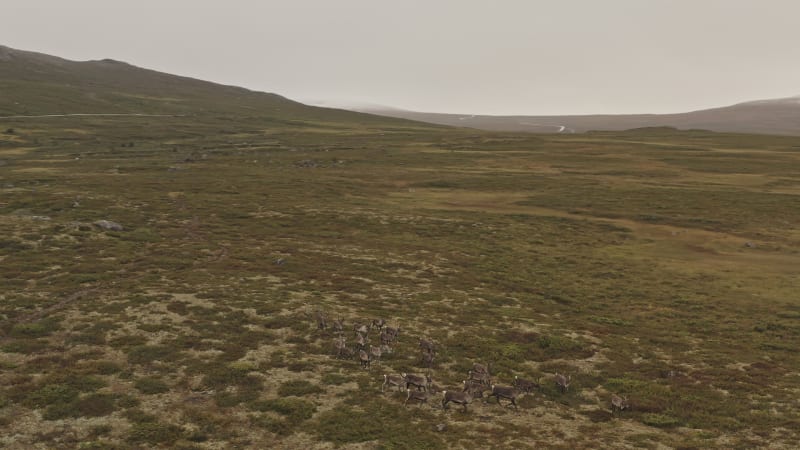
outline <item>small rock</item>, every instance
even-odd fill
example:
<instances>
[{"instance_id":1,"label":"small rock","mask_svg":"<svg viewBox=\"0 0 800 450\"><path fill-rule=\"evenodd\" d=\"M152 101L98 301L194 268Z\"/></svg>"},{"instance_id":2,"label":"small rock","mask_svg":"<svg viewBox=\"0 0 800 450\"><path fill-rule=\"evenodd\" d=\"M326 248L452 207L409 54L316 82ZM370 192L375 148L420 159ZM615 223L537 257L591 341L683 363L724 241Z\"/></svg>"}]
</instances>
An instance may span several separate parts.
<instances>
[{"instance_id":1,"label":"small rock","mask_svg":"<svg viewBox=\"0 0 800 450\"><path fill-rule=\"evenodd\" d=\"M77 222L71 222L66 226L74 230L81 231L91 231L91 225L87 223Z\"/></svg>"},{"instance_id":2,"label":"small rock","mask_svg":"<svg viewBox=\"0 0 800 450\"><path fill-rule=\"evenodd\" d=\"M300 160L302 161L297 161L293 164L297 167L310 168L314 168L318 167L318 163L316 161L312 160Z\"/></svg>"},{"instance_id":3,"label":"small rock","mask_svg":"<svg viewBox=\"0 0 800 450\"><path fill-rule=\"evenodd\" d=\"M118 223L112 221L106 220L99 220L92 223L95 224L94 225L105 230L114 231L122 231L124 230L123 226Z\"/></svg>"}]
</instances>

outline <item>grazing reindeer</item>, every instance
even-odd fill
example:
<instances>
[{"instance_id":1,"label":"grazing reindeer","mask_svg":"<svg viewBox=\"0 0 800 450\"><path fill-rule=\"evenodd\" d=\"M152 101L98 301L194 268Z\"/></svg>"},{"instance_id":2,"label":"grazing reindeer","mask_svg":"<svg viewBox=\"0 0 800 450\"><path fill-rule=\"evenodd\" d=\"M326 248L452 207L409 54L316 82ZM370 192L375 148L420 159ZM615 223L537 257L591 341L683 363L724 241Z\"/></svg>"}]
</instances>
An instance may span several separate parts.
<instances>
[{"instance_id":1,"label":"grazing reindeer","mask_svg":"<svg viewBox=\"0 0 800 450\"><path fill-rule=\"evenodd\" d=\"M367 342L365 336L359 333L356 333L356 348L361 349L359 350L364 350L366 347Z\"/></svg>"},{"instance_id":2,"label":"grazing reindeer","mask_svg":"<svg viewBox=\"0 0 800 450\"><path fill-rule=\"evenodd\" d=\"M421 356L421 365L425 367L430 369L437 354L433 353L423 352Z\"/></svg>"},{"instance_id":3,"label":"grazing reindeer","mask_svg":"<svg viewBox=\"0 0 800 450\"><path fill-rule=\"evenodd\" d=\"M345 347L341 349L341 356L339 356L343 359L352 359L355 354L354 350L348 347Z\"/></svg>"},{"instance_id":4,"label":"grazing reindeer","mask_svg":"<svg viewBox=\"0 0 800 450\"><path fill-rule=\"evenodd\" d=\"M402 387L405 383L405 379L401 376L384 374L384 381L382 385L381 390L383 393L387 386L398 386L398 391L402 391Z\"/></svg>"},{"instance_id":5,"label":"grazing reindeer","mask_svg":"<svg viewBox=\"0 0 800 450\"><path fill-rule=\"evenodd\" d=\"M385 319L379 318L381 319L374 319L371 324L372 329L373 328L377 328L382 331L382 329L386 323Z\"/></svg>"},{"instance_id":6,"label":"grazing reindeer","mask_svg":"<svg viewBox=\"0 0 800 450\"><path fill-rule=\"evenodd\" d=\"M412 386L417 387L417 390L423 390L427 391L428 387L428 382L429 378L424 377L412 374L403 373L402 376L406 384L406 390Z\"/></svg>"},{"instance_id":7,"label":"grazing reindeer","mask_svg":"<svg viewBox=\"0 0 800 450\"><path fill-rule=\"evenodd\" d=\"M343 319L341 317L337 320L334 320L332 324L332 329L333 327L334 332L341 333L339 334L343 333L344 325Z\"/></svg>"},{"instance_id":8,"label":"grazing reindeer","mask_svg":"<svg viewBox=\"0 0 800 450\"><path fill-rule=\"evenodd\" d=\"M518 409L516 402L519 392L515 388L511 387L500 386L492 385L491 390L490 397L495 397L499 406L500 402L500 399L503 398L510 400L515 409Z\"/></svg>"},{"instance_id":9,"label":"grazing reindeer","mask_svg":"<svg viewBox=\"0 0 800 450\"><path fill-rule=\"evenodd\" d=\"M355 334L360 334L364 336L368 336L369 328L365 325L356 323L353 328Z\"/></svg>"},{"instance_id":10,"label":"grazing reindeer","mask_svg":"<svg viewBox=\"0 0 800 450\"><path fill-rule=\"evenodd\" d=\"M447 404L451 402L462 405L464 408L464 412L467 412L467 405L472 402L473 398L469 392L448 391L443 391L442 404L442 409L447 409Z\"/></svg>"},{"instance_id":11,"label":"grazing reindeer","mask_svg":"<svg viewBox=\"0 0 800 450\"><path fill-rule=\"evenodd\" d=\"M371 361L369 355L364 350L360 350L359 353L359 360L361 364L361 367L369 370Z\"/></svg>"},{"instance_id":12,"label":"grazing reindeer","mask_svg":"<svg viewBox=\"0 0 800 450\"><path fill-rule=\"evenodd\" d=\"M382 330L380 335L381 343L385 345L392 345L395 341L397 338L397 334L395 334L389 331L390 329L391 328L387 327L383 330Z\"/></svg>"},{"instance_id":13,"label":"grazing reindeer","mask_svg":"<svg viewBox=\"0 0 800 450\"><path fill-rule=\"evenodd\" d=\"M314 317L317 324L317 329L319 330L323 330L327 329L327 319L324 313L323 314L320 310L316 310L314 313Z\"/></svg>"},{"instance_id":14,"label":"grazing reindeer","mask_svg":"<svg viewBox=\"0 0 800 450\"><path fill-rule=\"evenodd\" d=\"M434 382L430 376L426 374L427 388L428 392L436 393L444 390L438 383Z\"/></svg>"},{"instance_id":15,"label":"grazing reindeer","mask_svg":"<svg viewBox=\"0 0 800 450\"><path fill-rule=\"evenodd\" d=\"M571 380L571 375L567 377L561 374L557 373L555 375L555 382L557 386L562 392L562 393L567 391L569 387Z\"/></svg>"},{"instance_id":16,"label":"grazing reindeer","mask_svg":"<svg viewBox=\"0 0 800 450\"><path fill-rule=\"evenodd\" d=\"M469 374L469 381L476 381L481 383L487 386L491 386L491 378L489 374L484 372L476 372L470 369Z\"/></svg>"},{"instance_id":17,"label":"grazing reindeer","mask_svg":"<svg viewBox=\"0 0 800 450\"><path fill-rule=\"evenodd\" d=\"M468 392L475 398L483 398L483 393L489 388L481 383L477 383L473 381L467 380L463 380L462 382L464 386L463 391Z\"/></svg>"},{"instance_id":18,"label":"grazing reindeer","mask_svg":"<svg viewBox=\"0 0 800 450\"><path fill-rule=\"evenodd\" d=\"M419 342L419 348L426 352L430 354L435 354L436 352L436 344L431 341L420 339Z\"/></svg>"},{"instance_id":19,"label":"grazing reindeer","mask_svg":"<svg viewBox=\"0 0 800 450\"><path fill-rule=\"evenodd\" d=\"M369 353L370 351L370 357L373 361L374 360L380 364L380 358L381 360L382 352L380 346L370 346Z\"/></svg>"},{"instance_id":20,"label":"grazing reindeer","mask_svg":"<svg viewBox=\"0 0 800 450\"><path fill-rule=\"evenodd\" d=\"M484 365L479 363L475 363L474 362L472 371L478 373L483 373L488 374L490 373L489 369L489 365Z\"/></svg>"},{"instance_id":21,"label":"grazing reindeer","mask_svg":"<svg viewBox=\"0 0 800 450\"><path fill-rule=\"evenodd\" d=\"M384 345L391 345L391 344L393 340L392 335L383 330L380 335L381 344Z\"/></svg>"},{"instance_id":22,"label":"grazing reindeer","mask_svg":"<svg viewBox=\"0 0 800 450\"><path fill-rule=\"evenodd\" d=\"M339 358L343 357L347 349L345 337L341 337L334 339L334 350L335 356Z\"/></svg>"},{"instance_id":23,"label":"grazing reindeer","mask_svg":"<svg viewBox=\"0 0 800 450\"><path fill-rule=\"evenodd\" d=\"M398 338L399 336L400 331L400 327L394 328L386 326L384 330L391 339L392 342Z\"/></svg>"},{"instance_id":24,"label":"grazing reindeer","mask_svg":"<svg viewBox=\"0 0 800 450\"><path fill-rule=\"evenodd\" d=\"M513 385L519 391L527 393L531 393L535 389L539 389L541 386L540 381L541 377L535 381L528 380L520 378L516 375L515 377Z\"/></svg>"},{"instance_id":25,"label":"grazing reindeer","mask_svg":"<svg viewBox=\"0 0 800 450\"><path fill-rule=\"evenodd\" d=\"M621 397L615 394L612 394L611 403L611 412L613 416L615 410L620 412L627 409L630 409L629 401L627 396L623 396Z\"/></svg>"},{"instance_id":26,"label":"grazing reindeer","mask_svg":"<svg viewBox=\"0 0 800 450\"><path fill-rule=\"evenodd\" d=\"M412 391L411 389L407 389L407 397L403 404L405 406L409 400L414 400L418 402L418 406L425 402L427 405L429 393L427 392Z\"/></svg>"}]
</instances>

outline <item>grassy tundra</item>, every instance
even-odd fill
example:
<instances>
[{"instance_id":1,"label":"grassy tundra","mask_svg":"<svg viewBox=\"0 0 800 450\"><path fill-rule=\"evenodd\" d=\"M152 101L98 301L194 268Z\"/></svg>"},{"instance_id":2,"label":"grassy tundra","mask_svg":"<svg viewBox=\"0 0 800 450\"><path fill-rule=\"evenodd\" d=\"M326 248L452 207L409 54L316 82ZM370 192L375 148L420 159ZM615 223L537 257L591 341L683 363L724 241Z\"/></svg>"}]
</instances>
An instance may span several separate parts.
<instances>
[{"instance_id":1,"label":"grassy tundra","mask_svg":"<svg viewBox=\"0 0 800 450\"><path fill-rule=\"evenodd\" d=\"M617 133L535 136L436 128L399 122L360 124L219 115L215 117L94 117L0 120L0 428L0 445L6 448L227 448L231 447L508 448L792 448L800 438L800 271L800 138L733 135L654 129ZM517 398L518 410L476 397L468 407L441 408L441 393L404 407L406 387L381 390L385 374L428 373L445 389L459 391L474 362L489 363L493 384L511 386L516 377L541 381L541 386ZM355 357L334 358L334 338L341 333L352 347L354 324L381 318L401 330L392 350L363 370ZM430 371L421 365L419 338L437 343ZM627 396L631 407L612 415L612 395ZM108 231L91 224L104 219L122 224L124 231ZM571 377L568 390L555 385L555 373ZM378 330L371 330L367 340L379 346ZM317 311L328 318L324 328L314 318ZM339 333L330 325L340 317L344 325Z\"/></svg>"}]
</instances>

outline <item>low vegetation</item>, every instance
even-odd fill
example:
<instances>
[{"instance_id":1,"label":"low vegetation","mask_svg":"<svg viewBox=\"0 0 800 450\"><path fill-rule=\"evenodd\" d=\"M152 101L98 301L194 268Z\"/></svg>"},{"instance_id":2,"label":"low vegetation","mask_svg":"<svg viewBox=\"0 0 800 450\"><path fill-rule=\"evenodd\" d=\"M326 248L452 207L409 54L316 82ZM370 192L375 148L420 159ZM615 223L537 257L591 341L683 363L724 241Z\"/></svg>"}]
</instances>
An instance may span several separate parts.
<instances>
[{"instance_id":1,"label":"low vegetation","mask_svg":"<svg viewBox=\"0 0 800 450\"><path fill-rule=\"evenodd\" d=\"M536 136L435 128L408 122L346 123L203 114L190 117L88 117L0 120L0 160L0 390L0 447L155 448L289 448L375 445L381 448L664 448L793 448L800 438L800 358L796 349L800 336L797 273L800 256L800 138L665 131ZM408 401L406 386L390 385L383 393L384 374L400 377L402 373L431 376L427 401ZM477 385L466 408L453 401L442 410L443 390L460 393L470 377ZM354 325L363 324L368 368L358 363ZM122 225L121 232L94 224L102 219ZM473 363L487 364L487 382ZM385 334L385 328L399 329L395 339Z\"/></svg>"}]
</instances>

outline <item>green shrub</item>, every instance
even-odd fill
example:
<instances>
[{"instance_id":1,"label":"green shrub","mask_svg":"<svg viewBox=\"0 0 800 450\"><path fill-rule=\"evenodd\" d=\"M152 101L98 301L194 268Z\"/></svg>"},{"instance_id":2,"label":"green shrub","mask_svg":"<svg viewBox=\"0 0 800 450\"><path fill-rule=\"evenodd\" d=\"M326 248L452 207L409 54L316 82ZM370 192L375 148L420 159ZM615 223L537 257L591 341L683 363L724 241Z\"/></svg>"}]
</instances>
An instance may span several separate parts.
<instances>
[{"instance_id":1,"label":"green shrub","mask_svg":"<svg viewBox=\"0 0 800 450\"><path fill-rule=\"evenodd\" d=\"M342 405L320 414L313 429L321 439L331 442L338 446L344 444L379 440L384 448L406 449L429 448L442 448L444 443L429 427L421 427L415 423L413 414L403 409L398 410L396 406L380 402L371 402L362 410L356 410L350 407ZM420 411L415 411L416 415L425 414ZM432 416L428 416L428 420L433 420Z\"/></svg>"},{"instance_id":2,"label":"green shrub","mask_svg":"<svg viewBox=\"0 0 800 450\"><path fill-rule=\"evenodd\" d=\"M255 425L263 428L272 433L283 436L291 434L294 430L293 424L286 419L276 418L266 415L252 415L250 418L251 422Z\"/></svg>"},{"instance_id":3,"label":"green shrub","mask_svg":"<svg viewBox=\"0 0 800 450\"><path fill-rule=\"evenodd\" d=\"M57 321L53 319L47 319L38 322L30 323L19 323L14 325L11 329L10 336L17 338L35 338L48 336L59 329L59 326Z\"/></svg>"},{"instance_id":4,"label":"green shrub","mask_svg":"<svg viewBox=\"0 0 800 450\"><path fill-rule=\"evenodd\" d=\"M305 380L292 380L284 383L278 388L278 394L282 396L301 396L320 393L324 392L322 388Z\"/></svg>"},{"instance_id":5,"label":"green shrub","mask_svg":"<svg viewBox=\"0 0 800 450\"><path fill-rule=\"evenodd\" d=\"M244 384L249 379L248 376L249 369L242 367L232 367L225 365L214 365L206 370L206 374L203 379L203 385L212 388L219 389L227 386Z\"/></svg>"},{"instance_id":6,"label":"green shrub","mask_svg":"<svg viewBox=\"0 0 800 450\"><path fill-rule=\"evenodd\" d=\"M110 414L116 410L116 396L111 394L91 394L78 400L74 405L74 414L78 416L95 417L104 416Z\"/></svg>"},{"instance_id":7,"label":"green shrub","mask_svg":"<svg viewBox=\"0 0 800 450\"><path fill-rule=\"evenodd\" d=\"M65 374L57 374L53 376L53 379L70 386L81 392L91 392L106 386L107 384L103 379L95 376L70 373Z\"/></svg>"},{"instance_id":8,"label":"green shrub","mask_svg":"<svg viewBox=\"0 0 800 450\"><path fill-rule=\"evenodd\" d=\"M48 342L43 339L37 339L35 340L17 340L7 343L1 347L2 351L10 353L31 354L39 352L47 348Z\"/></svg>"},{"instance_id":9,"label":"green shrub","mask_svg":"<svg viewBox=\"0 0 800 450\"><path fill-rule=\"evenodd\" d=\"M69 404L79 396L79 391L73 387L65 384L49 384L31 393L25 401L27 405L37 408L45 407L54 404Z\"/></svg>"},{"instance_id":10,"label":"green shrub","mask_svg":"<svg viewBox=\"0 0 800 450\"><path fill-rule=\"evenodd\" d=\"M174 359L176 351L169 347L162 345L142 345L131 348L128 352L128 361L133 364L145 364L157 360L165 361L169 359Z\"/></svg>"},{"instance_id":11,"label":"green shrub","mask_svg":"<svg viewBox=\"0 0 800 450\"><path fill-rule=\"evenodd\" d=\"M316 406L310 402L296 398L277 398L279 399L263 400L256 401L249 404L250 409L263 412L268 411L276 412L285 416L292 422L300 422L311 418L316 411Z\"/></svg>"},{"instance_id":12,"label":"green shrub","mask_svg":"<svg viewBox=\"0 0 800 450\"><path fill-rule=\"evenodd\" d=\"M181 438L183 431L180 427L170 424L165 424L157 422L136 422L133 426L128 435L127 440L132 443L148 444L152 445L161 444L169 445Z\"/></svg>"},{"instance_id":13,"label":"green shrub","mask_svg":"<svg viewBox=\"0 0 800 450\"><path fill-rule=\"evenodd\" d=\"M119 373L122 369L118 363L111 361L99 360L101 361L94 361L82 367L83 371L94 374L103 375L111 375L117 373Z\"/></svg>"},{"instance_id":14,"label":"green shrub","mask_svg":"<svg viewBox=\"0 0 800 450\"><path fill-rule=\"evenodd\" d=\"M127 418L130 422L135 423L153 423L157 421L156 417L150 414L148 414L139 409L129 409L123 413L123 416Z\"/></svg>"},{"instance_id":15,"label":"green shrub","mask_svg":"<svg viewBox=\"0 0 800 450\"><path fill-rule=\"evenodd\" d=\"M245 401L249 398L249 395L241 393L222 392L218 392L214 395L214 399L217 405L224 408L236 406Z\"/></svg>"},{"instance_id":16,"label":"green shrub","mask_svg":"<svg viewBox=\"0 0 800 450\"><path fill-rule=\"evenodd\" d=\"M43 419L48 420L56 420L63 419L74 416L74 405L71 403L59 403L48 406L42 414Z\"/></svg>"},{"instance_id":17,"label":"green shrub","mask_svg":"<svg viewBox=\"0 0 800 450\"><path fill-rule=\"evenodd\" d=\"M141 402L137 398L127 394L124 394L119 397L117 401L117 405L121 408L131 408L139 406Z\"/></svg>"},{"instance_id":18,"label":"green shrub","mask_svg":"<svg viewBox=\"0 0 800 450\"><path fill-rule=\"evenodd\" d=\"M102 424L100 425L96 425L91 427L89 431L89 435L93 437L97 437L109 434L113 431L113 426L106 424Z\"/></svg>"},{"instance_id":19,"label":"green shrub","mask_svg":"<svg viewBox=\"0 0 800 450\"><path fill-rule=\"evenodd\" d=\"M158 394L166 392L169 390L169 386L165 383L159 379L147 377L148 378L140 378L134 383L134 387L138 390L143 394L147 395Z\"/></svg>"},{"instance_id":20,"label":"green shrub","mask_svg":"<svg viewBox=\"0 0 800 450\"><path fill-rule=\"evenodd\" d=\"M678 426L680 423L679 419L669 415L652 413L642 414L642 422L647 425L657 427L671 427Z\"/></svg>"},{"instance_id":21,"label":"green shrub","mask_svg":"<svg viewBox=\"0 0 800 450\"><path fill-rule=\"evenodd\" d=\"M347 376L337 373L333 372L329 372L322 376L321 383L328 385L340 385L346 383L350 380Z\"/></svg>"}]
</instances>

